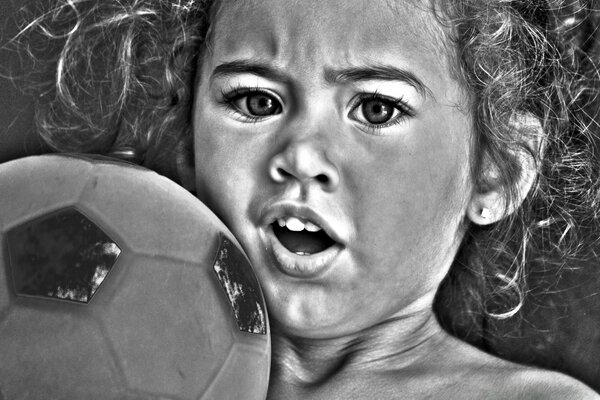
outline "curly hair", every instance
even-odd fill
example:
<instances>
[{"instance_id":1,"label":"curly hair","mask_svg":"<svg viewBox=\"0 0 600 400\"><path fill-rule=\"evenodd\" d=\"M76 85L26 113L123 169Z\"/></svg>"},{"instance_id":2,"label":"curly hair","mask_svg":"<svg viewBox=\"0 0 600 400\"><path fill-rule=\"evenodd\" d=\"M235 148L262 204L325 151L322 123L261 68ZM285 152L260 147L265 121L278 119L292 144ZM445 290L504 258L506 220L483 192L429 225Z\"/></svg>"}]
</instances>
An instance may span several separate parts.
<instances>
[{"instance_id":1,"label":"curly hair","mask_svg":"<svg viewBox=\"0 0 600 400\"><path fill-rule=\"evenodd\" d=\"M523 151L536 161L537 179L521 206L491 227L471 226L453 266L439 292L436 307L441 320L448 330L477 343L507 327L497 322L518 314L527 295L534 302L536 294L551 290L561 272L593 253L596 242L585 239L596 227L598 211L598 103L599 77L596 33L598 12L587 2L531 1L505 1L482 2L465 0L440 4L438 19L451 26L451 38L455 51L455 74L471 94L471 109L475 123L475 162L472 167L477 186L481 191L495 184L504 188L506 208L522 196L513 189L520 173ZM523 117L536 119L542 126L542 138L535 132L518 132L514 122ZM494 172L490 183L489 170Z\"/></svg>"},{"instance_id":2,"label":"curly hair","mask_svg":"<svg viewBox=\"0 0 600 400\"><path fill-rule=\"evenodd\" d=\"M25 51L34 64L23 69L33 71L19 79L37 83L32 88L38 100L36 106L36 127L39 134L53 150L107 154L118 156L148 167L176 180L175 152L191 152L191 110L197 61L208 28L210 0L134 0L122 1L62 0L55 4L22 9L23 20L27 22L13 41L20 51Z\"/></svg>"},{"instance_id":3,"label":"curly hair","mask_svg":"<svg viewBox=\"0 0 600 400\"><path fill-rule=\"evenodd\" d=\"M589 1L527 0L466 0L432 1L432 8L447 34L453 75L467 89L475 133L473 175L478 190L495 186L504 188L506 209L523 196L514 189L521 172L522 154L529 154L535 161L538 173L534 186L517 210L490 227L470 226L456 260L439 291L434 308L445 328L466 340L481 345L482 338L494 331L493 324L518 314L526 296L549 287L532 285L531 276L557 274L574 260L588 255L595 243L586 243L581 232L594 228L598 213L598 179L600 163L597 157L599 75L596 33L598 13ZM40 66L27 79L39 82L35 89L40 93L36 128L54 150L117 154L177 179L175 160L192 158L191 116L196 68L207 44L215 6L211 0L62 0L45 11L27 10L38 18L27 17L17 41ZM542 138L516 128L522 118L534 118L542 125Z\"/></svg>"}]
</instances>

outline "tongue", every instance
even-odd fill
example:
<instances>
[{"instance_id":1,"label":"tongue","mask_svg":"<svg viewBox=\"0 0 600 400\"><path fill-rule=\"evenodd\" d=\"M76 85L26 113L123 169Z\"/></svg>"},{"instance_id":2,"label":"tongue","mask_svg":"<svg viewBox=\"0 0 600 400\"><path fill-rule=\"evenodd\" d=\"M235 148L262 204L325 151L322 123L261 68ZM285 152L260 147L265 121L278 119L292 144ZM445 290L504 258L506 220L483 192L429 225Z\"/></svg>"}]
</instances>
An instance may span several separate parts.
<instances>
[{"instance_id":1,"label":"tongue","mask_svg":"<svg viewBox=\"0 0 600 400\"><path fill-rule=\"evenodd\" d=\"M334 244L334 241L322 231L316 232L309 232L304 230L299 232L291 231L286 228L279 227L276 223L273 227L274 232L280 242L290 251L296 253L303 253L314 254L322 251Z\"/></svg>"}]
</instances>

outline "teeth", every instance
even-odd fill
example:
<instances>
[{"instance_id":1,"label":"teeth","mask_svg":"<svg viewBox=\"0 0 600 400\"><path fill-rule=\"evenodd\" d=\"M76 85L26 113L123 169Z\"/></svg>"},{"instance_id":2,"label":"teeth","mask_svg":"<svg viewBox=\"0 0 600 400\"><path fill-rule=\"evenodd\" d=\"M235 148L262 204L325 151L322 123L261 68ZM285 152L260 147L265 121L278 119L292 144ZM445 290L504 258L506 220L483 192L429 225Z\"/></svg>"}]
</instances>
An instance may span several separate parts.
<instances>
[{"instance_id":1,"label":"teeth","mask_svg":"<svg viewBox=\"0 0 600 400\"><path fill-rule=\"evenodd\" d=\"M289 217L287 218L281 218L277 219L277 222L280 227L285 227L292 231L299 232L303 230L306 230L310 232L317 232L321 230L320 227L308 221L304 222L296 217Z\"/></svg>"},{"instance_id":2,"label":"teeth","mask_svg":"<svg viewBox=\"0 0 600 400\"><path fill-rule=\"evenodd\" d=\"M304 226L305 229L310 232L317 232L321 230L321 228L314 224L310 222L306 222Z\"/></svg>"},{"instance_id":3,"label":"teeth","mask_svg":"<svg viewBox=\"0 0 600 400\"><path fill-rule=\"evenodd\" d=\"M290 217L292 218L288 218L286 222L286 226L289 230L294 231L301 231L305 228L305 224L301 221L294 217Z\"/></svg>"}]
</instances>

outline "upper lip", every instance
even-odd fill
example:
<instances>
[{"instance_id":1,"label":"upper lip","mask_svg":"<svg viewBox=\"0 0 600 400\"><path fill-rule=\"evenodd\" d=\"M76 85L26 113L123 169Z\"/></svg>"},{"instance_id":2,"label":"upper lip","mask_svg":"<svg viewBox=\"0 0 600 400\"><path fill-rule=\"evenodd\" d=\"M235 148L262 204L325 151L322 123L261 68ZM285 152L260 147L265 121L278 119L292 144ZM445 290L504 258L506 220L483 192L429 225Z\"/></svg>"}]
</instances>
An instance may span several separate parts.
<instances>
[{"instance_id":1,"label":"upper lip","mask_svg":"<svg viewBox=\"0 0 600 400\"><path fill-rule=\"evenodd\" d=\"M261 217L261 223L265 226L270 225L280 218L291 217L295 217L300 219L309 221L317 225L332 239L343 246L347 243L348 239L341 228L341 223L317 211L309 205L290 201L281 201L273 204L266 208Z\"/></svg>"}]
</instances>

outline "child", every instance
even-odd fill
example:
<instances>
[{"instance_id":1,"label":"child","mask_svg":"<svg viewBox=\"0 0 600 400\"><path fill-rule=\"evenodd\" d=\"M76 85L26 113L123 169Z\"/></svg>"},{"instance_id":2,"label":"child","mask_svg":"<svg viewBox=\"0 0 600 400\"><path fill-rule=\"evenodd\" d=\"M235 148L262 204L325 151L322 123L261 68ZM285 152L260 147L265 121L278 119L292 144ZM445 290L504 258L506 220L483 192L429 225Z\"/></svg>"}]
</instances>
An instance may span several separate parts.
<instances>
[{"instance_id":1,"label":"child","mask_svg":"<svg viewBox=\"0 0 600 400\"><path fill-rule=\"evenodd\" d=\"M143 1L79 1L67 1L24 28L26 34L61 40L58 58L48 58L56 79L41 89L39 131L56 150L106 153L133 160L175 178L207 204L232 230L250 257L266 295L273 332L273 354L269 396L274 399L431 398L499 398L590 399L599 397L586 387L566 376L502 361L450 336L441 327L433 312L435 294L442 321L461 321L462 315L483 315L500 320L515 315L523 303L525 268L531 249L540 243L563 250L569 228L594 215L597 168L592 159L597 127L587 111L595 94L594 82L585 72L595 65L583 55L584 44L577 35L580 15L551 1L453 1L399 0L370 2L333 0ZM462 309L445 306L450 284L459 285ZM32 54L41 42L28 41ZM438 290L446 276L445 291Z\"/></svg>"}]
</instances>

